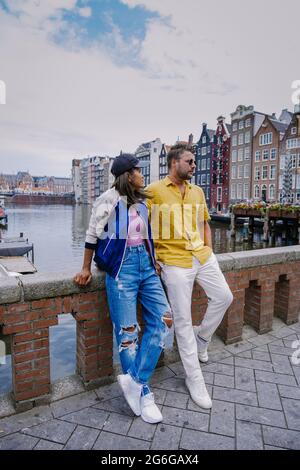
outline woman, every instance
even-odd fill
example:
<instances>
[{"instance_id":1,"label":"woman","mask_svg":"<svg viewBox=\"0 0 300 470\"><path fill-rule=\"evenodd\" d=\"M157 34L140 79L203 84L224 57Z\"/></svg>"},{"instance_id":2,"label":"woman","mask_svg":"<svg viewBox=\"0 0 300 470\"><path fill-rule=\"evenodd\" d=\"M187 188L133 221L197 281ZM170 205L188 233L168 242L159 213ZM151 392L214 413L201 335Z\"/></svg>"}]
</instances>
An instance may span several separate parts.
<instances>
[{"instance_id":1,"label":"woman","mask_svg":"<svg viewBox=\"0 0 300 470\"><path fill-rule=\"evenodd\" d=\"M144 179L140 169L149 163L139 161L133 154L123 154L115 158L111 171L116 178L113 187L98 198L94 204L86 239L83 267L81 272L73 278L78 285L83 286L91 281L91 261L95 250L94 259L100 269L106 271L106 286L108 302L117 342L123 374L118 376L118 381L126 400L134 413L148 423L156 423L162 421L162 415L155 403L148 384L164 346L164 338L172 322L172 315L159 277L156 272L156 266L153 243L146 205L145 204ZM140 346L138 342L139 326L137 320L137 300L142 304L145 327Z\"/></svg>"}]
</instances>

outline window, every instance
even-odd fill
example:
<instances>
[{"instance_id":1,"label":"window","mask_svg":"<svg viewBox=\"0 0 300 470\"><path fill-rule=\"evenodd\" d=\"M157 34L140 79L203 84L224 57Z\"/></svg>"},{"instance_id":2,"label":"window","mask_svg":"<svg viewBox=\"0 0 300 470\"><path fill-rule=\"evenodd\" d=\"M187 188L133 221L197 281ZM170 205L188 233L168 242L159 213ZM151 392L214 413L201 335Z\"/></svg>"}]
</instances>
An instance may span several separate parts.
<instances>
[{"instance_id":1,"label":"window","mask_svg":"<svg viewBox=\"0 0 300 470\"><path fill-rule=\"evenodd\" d=\"M232 138L232 144L233 148L235 146L237 146L237 135L234 135Z\"/></svg>"},{"instance_id":2,"label":"window","mask_svg":"<svg viewBox=\"0 0 300 470\"><path fill-rule=\"evenodd\" d=\"M300 167L300 154L298 154L298 162L297 165L299 169Z\"/></svg>"},{"instance_id":3,"label":"window","mask_svg":"<svg viewBox=\"0 0 300 470\"><path fill-rule=\"evenodd\" d=\"M232 184L231 187L231 198L232 200L236 199L236 184Z\"/></svg>"},{"instance_id":4,"label":"window","mask_svg":"<svg viewBox=\"0 0 300 470\"><path fill-rule=\"evenodd\" d=\"M248 118L245 123L245 126L246 128L251 126L251 118Z\"/></svg>"},{"instance_id":5,"label":"window","mask_svg":"<svg viewBox=\"0 0 300 470\"><path fill-rule=\"evenodd\" d=\"M206 170L206 159L202 159L201 165L201 169L202 171Z\"/></svg>"},{"instance_id":6,"label":"window","mask_svg":"<svg viewBox=\"0 0 300 470\"><path fill-rule=\"evenodd\" d=\"M250 131L247 131L245 134L245 143L250 143Z\"/></svg>"},{"instance_id":7,"label":"window","mask_svg":"<svg viewBox=\"0 0 300 470\"><path fill-rule=\"evenodd\" d=\"M250 184L246 183L244 185L244 199L249 199L249 185Z\"/></svg>"},{"instance_id":8,"label":"window","mask_svg":"<svg viewBox=\"0 0 300 470\"><path fill-rule=\"evenodd\" d=\"M296 182L296 189L299 190L300 188L300 175L297 175Z\"/></svg>"},{"instance_id":9,"label":"window","mask_svg":"<svg viewBox=\"0 0 300 470\"><path fill-rule=\"evenodd\" d=\"M260 196L260 190L259 185L255 185L254 190L254 196L255 198L259 198Z\"/></svg>"},{"instance_id":10,"label":"window","mask_svg":"<svg viewBox=\"0 0 300 470\"><path fill-rule=\"evenodd\" d=\"M238 150L238 161L243 161L244 149L242 148Z\"/></svg>"},{"instance_id":11,"label":"window","mask_svg":"<svg viewBox=\"0 0 300 470\"><path fill-rule=\"evenodd\" d=\"M266 145L272 144L272 141L273 133L268 133L260 135L259 142L259 146Z\"/></svg>"},{"instance_id":12,"label":"window","mask_svg":"<svg viewBox=\"0 0 300 470\"><path fill-rule=\"evenodd\" d=\"M268 160L269 156L269 150L265 149L264 151L263 149L263 159L262 157L263 161L264 161Z\"/></svg>"},{"instance_id":13,"label":"window","mask_svg":"<svg viewBox=\"0 0 300 470\"><path fill-rule=\"evenodd\" d=\"M297 133L297 127L292 127L291 130L291 134L294 135Z\"/></svg>"},{"instance_id":14,"label":"window","mask_svg":"<svg viewBox=\"0 0 300 470\"><path fill-rule=\"evenodd\" d=\"M255 154L255 162L259 162L261 157L261 151L256 151Z\"/></svg>"},{"instance_id":15,"label":"window","mask_svg":"<svg viewBox=\"0 0 300 470\"><path fill-rule=\"evenodd\" d=\"M286 155L281 155L280 158L280 170L284 170L285 168L286 159Z\"/></svg>"},{"instance_id":16,"label":"window","mask_svg":"<svg viewBox=\"0 0 300 470\"><path fill-rule=\"evenodd\" d=\"M262 169L262 178L263 180L267 179L268 175L268 166L263 166Z\"/></svg>"},{"instance_id":17,"label":"window","mask_svg":"<svg viewBox=\"0 0 300 470\"><path fill-rule=\"evenodd\" d=\"M300 192L297 192L296 197L296 202L299 203L300 203Z\"/></svg>"},{"instance_id":18,"label":"window","mask_svg":"<svg viewBox=\"0 0 300 470\"><path fill-rule=\"evenodd\" d=\"M236 162L237 160L237 150L233 150L232 153L232 162Z\"/></svg>"},{"instance_id":19,"label":"window","mask_svg":"<svg viewBox=\"0 0 300 470\"><path fill-rule=\"evenodd\" d=\"M232 166L232 179L236 179L237 175L237 170L236 172L237 168L236 166Z\"/></svg>"},{"instance_id":20,"label":"window","mask_svg":"<svg viewBox=\"0 0 300 470\"><path fill-rule=\"evenodd\" d=\"M155 148L153 149L154 153L157 153L157 148Z\"/></svg>"},{"instance_id":21,"label":"window","mask_svg":"<svg viewBox=\"0 0 300 470\"><path fill-rule=\"evenodd\" d=\"M278 183L280 191L283 187L283 175L280 175L279 178L279 182Z\"/></svg>"},{"instance_id":22,"label":"window","mask_svg":"<svg viewBox=\"0 0 300 470\"><path fill-rule=\"evenodd\" d=\"M202 174L201 177L201 186L205 186L206 184L206 174Z\"/></svg>"},{"instance_id":23,"label":"window","mask_svg":"<svg viewBox=\"0 0 300 470\"><path fill-rule=\"evenodd\" d=\"M211 152L210 151L210 145L208 145L207 148L207 153Z\"/></svg>"},{"instance_id":24,"label":"window","mask_svg":"<svg viewBox=\"0 0 300 470\"><path fill-rule=\"evenodd\" d=\"M207 176L206 180L206 184L209 185L210 185L210 173L207 173L206 176Z\"/></svg>"},{"instance_id":25,"label":"window","mask_svg":"<svg viewBox=\"0 0 300 470\"><path fill-rule=\"evenodd\" d=\"M260 168L261 167L257 166L255 168L255 180L259 180L260 178Z\"/></svg>"},{"instance_id":26,"label":"window","mask_svg":"<svg viewBox=\"0 0 300 470\"><path fill-rule=\"evenodd\" d=\"M232 130L233 132L237 131L237 122L235 122L234 124L233 122L233 126Z\"/></svg>"},{"instance_id":27,"label":"window","mask_svg":"<svg viewBox=\"0 0 300 470\"><path fill-rule=\"evenodd\" d=\"M202 156L206 156L207 150L207 148L206 147L202 147L201 152Z\"/></svg>"},{"instance_id":28,"label":"window","mask_svg":"<svg viewBox=\"0 0 300 470\"><path fill-rule=\"evenodd\" d=\"M246 147L245 150L244 154L244 158L245 160L249 160L250 158L250 147Z\"/></svg>"},{"instance_id":29,"label":"window","mask_svg":"<svg viewBox=\"0 0 300 470\"><path fill-rule=\"evenodd\" d=\"M205 144L206 144L206 136L203 136L202 139L202 143Z\"/></svg>"},{"instance_id":30,"label":"window","mask_svg":"<svg viewBox=\"0 0 300 470\"><path fill-rule=\"evenodd\" d=\"M295 138L291 139L287 139L286 143L286 147L287 149L291 149L295 148L300 147L300 138L297 139Z\"/></svg>"},{"instance_id":31,"label":"window","mask_svg":"<svg viewBox=\"0 0 300 470\"><path fill-rule=\"evenodd\" d=\"M274 148L272 149L271 150L271 154L270 158L271 160L275 160L277 156L277 150L278 149Z\"/></svg>"},{"instance_id":32,"label":"window","mask_svg":"<svg viewBox=\"0 0 300 470\"><path fill-rule=\"evenodd\" d=\"M243 145L244 143L244 134L242 133L240 133L238 137L238 143L239 145Z\"/></svg>"},{"instance_id":33,"label":"window","mask_svg":"<svg viewBox=\"0 0 300 470\"><path fill-rule=\"evenodd\" d=\"M197 161L197 171L200 171L201 167L201 161L199 158Z\"/></svg>"},{"instance_id":34,"label":"window","mask_svg":"<svg viewBox=\"0 0 300 470\"><path fill-rule=\"evenodd\" d=\"M294 170L296 168L297 162L297 156L296 154L292 154L291 157L291 166Z\"/></svg>"},{"instance_id":35,"label":"window","mask_svg":"<svg viewBox=\"0 0 300 470\"><path fill-rule=\"evenodd\" d=\"M249 178L250 176L250 165L248 164L244 166L244 178Z\"/></svg>"},{"instance_id":36,"label":"window","mask_svg":"<svg viewBox=\"0 0 300 470\"><path fill-rule=\"evenodd\" d=\"M272 179L272 180L276 178L276 165L271 165L270 168L270 179Z\"/></svg>"},{"instance_id":37,"label":"window","mask_svg":"<svg viewBox=\"0 0 300 470\"><path fill-rule=\"evenodd\" d=\"M207 161L207 170L210 170L210 158L208 158Z\"/></svg>"},{"instance_id":38,"label":"window","mask_svg":"<svg viewBox=\"0 0 300 470\"><path fill-rule=\"evenodd\" d=\"M239 124L239 130L243 129L244 127L244 121L240 121Z\"/></svg>"},{"instance_id":39,"label":"window","mask_svg":"<svg viewBox=\"0 0 300 470\"><path fill-rule=\"evenodd\" d=\"M243 176L243 167L244 166L240 165L238 167L238 179L241 179Z\"/></svg>"},{"instance_id":40,"label":"window","mask_svg":"<svg viewBox=\"0 0 300 470\"><path fill-rule=\"evenodd\" d=\"M238 184L237 187L237 199L242 199L242 184Z\"/></svg>"},{"instance_id":41,"label":"window","mask_svg":"<svg viewBox=\"0 0 300 470\"><path fill-rule=\"evenodd\" d=\"M217 202L222 202L222 188L218 187L220 188L217 188Z\"/></svg>"}]
</instances>

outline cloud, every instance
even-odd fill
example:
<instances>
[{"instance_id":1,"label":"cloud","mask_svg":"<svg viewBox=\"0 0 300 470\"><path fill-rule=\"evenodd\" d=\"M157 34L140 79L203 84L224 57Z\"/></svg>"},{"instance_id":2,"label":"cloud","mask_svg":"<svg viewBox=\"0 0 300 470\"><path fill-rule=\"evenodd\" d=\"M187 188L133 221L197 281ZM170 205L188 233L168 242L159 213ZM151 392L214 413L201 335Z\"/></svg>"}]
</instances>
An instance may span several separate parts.
<instances>
[{"instance_id":1,"label":"cloud","mask_svg":"<svg viewBox=\"0 0 300 470\"><path fill-rule=\"evenodd\" d=\"M299 1L287 0L284 5L278 0L254 1L246 12L244 3L230 0L217 6L207 3L203 9L201 3L190 0L179 2L172 0L122 0L131 10L133 16L136 5L157 14L145 20L145 33L140 37L133 34L125 37L121 22L115 25L111 18L110 31L89 42L83 39L90 32L84 29L85 18L95 20L93 2L69 0L10 0L9 5L11 15L0 8L0 35L1 79L6 83L6 105L0 105L1 170L6 172L26 168L37 174L50 173L63 176L70 173L71 159L96 154L116 154L121 150L134 151L140 143L158 137L167 143L173 143L179 134L184 139L192 131L198 139L202 122L208 122L209 127L216 127L216 117L223 113L228 119L238 104L254 105L258 110L268 112L278 111L283 107L291 107L291 82L299 78L299 66L297 60ZM76 18L83 18L82 22L76 22Z\"/></svg>"}]
</instances>

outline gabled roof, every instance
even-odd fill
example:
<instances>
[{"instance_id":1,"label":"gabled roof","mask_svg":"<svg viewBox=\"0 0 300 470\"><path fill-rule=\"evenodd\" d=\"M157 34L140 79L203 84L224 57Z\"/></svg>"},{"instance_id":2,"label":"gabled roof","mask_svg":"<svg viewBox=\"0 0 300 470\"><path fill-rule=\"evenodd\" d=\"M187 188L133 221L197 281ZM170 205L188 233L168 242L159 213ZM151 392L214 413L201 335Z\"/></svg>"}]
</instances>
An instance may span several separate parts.
<instances>
[{"instance_id":1,"label":"gabled roof","mask_svg":"<svg viewBox=\"0 0 300 470\"><path fill-rule=\"evenodd\" d=\"M283 122L273 119L269 118L270 121L277 130L277 131L281 133L285 133L289 125Z\"/></svg>"}]
</instances>

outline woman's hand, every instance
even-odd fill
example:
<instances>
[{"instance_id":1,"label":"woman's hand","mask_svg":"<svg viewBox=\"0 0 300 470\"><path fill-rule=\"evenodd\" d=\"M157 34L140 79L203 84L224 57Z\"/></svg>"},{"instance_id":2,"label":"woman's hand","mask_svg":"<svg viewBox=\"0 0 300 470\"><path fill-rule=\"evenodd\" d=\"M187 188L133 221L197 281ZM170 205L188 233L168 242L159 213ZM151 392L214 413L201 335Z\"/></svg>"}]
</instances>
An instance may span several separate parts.
<instances>
[{"instance_id":1,"label":"woman's hand","mask_svg":"<svg viewBox=\"0 0 300 470\"><path fill-rule=\"evenodd\" d=\"M82 271L81 272L76 274L74 278L73 277L74 282L80 286L86 286L90 282L92 278L92 274L90 270L88 269L82 269Z\"/></svg>"},{"instance_id":2,"label":"woman's hand","mask_svg":"<svg viewBox=\"0 0 300 470\"><path fill-rule=\"evenodd\" d=\"M160 276L161 274L162 269L160 265L158 265L160 264L156 262L155 267L157 275Z\"/></svg>"}]
</instances>

